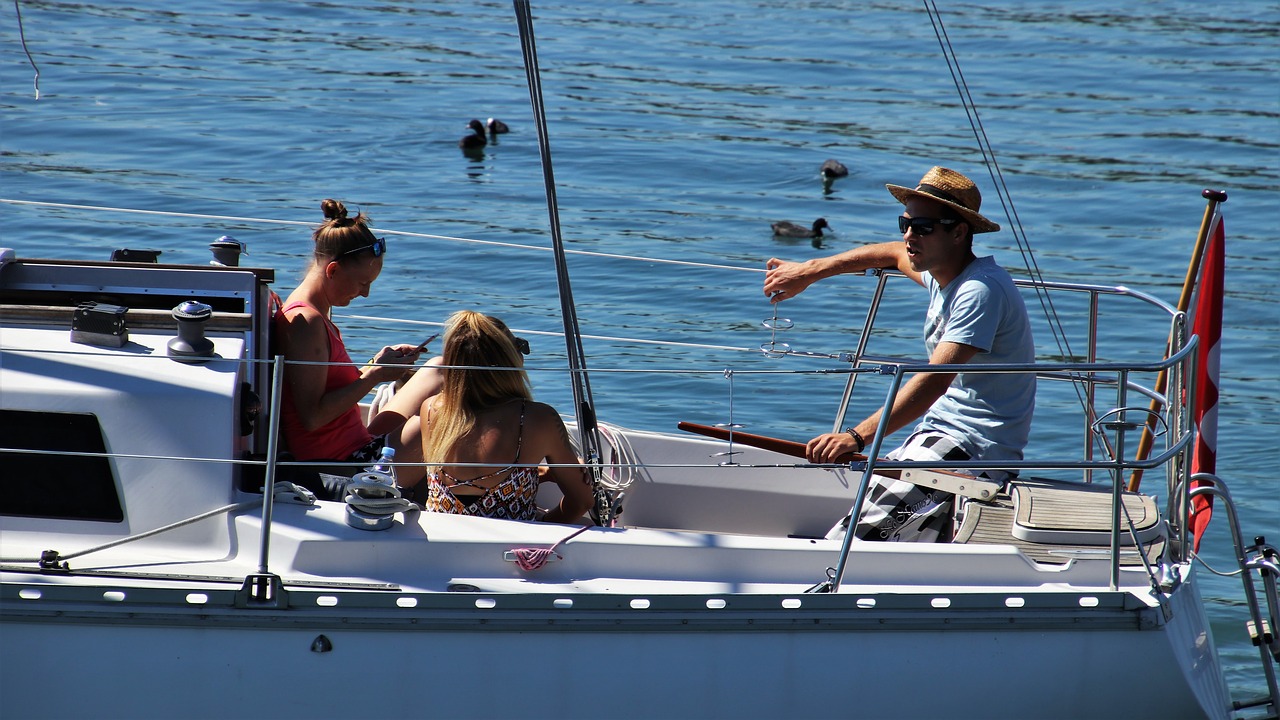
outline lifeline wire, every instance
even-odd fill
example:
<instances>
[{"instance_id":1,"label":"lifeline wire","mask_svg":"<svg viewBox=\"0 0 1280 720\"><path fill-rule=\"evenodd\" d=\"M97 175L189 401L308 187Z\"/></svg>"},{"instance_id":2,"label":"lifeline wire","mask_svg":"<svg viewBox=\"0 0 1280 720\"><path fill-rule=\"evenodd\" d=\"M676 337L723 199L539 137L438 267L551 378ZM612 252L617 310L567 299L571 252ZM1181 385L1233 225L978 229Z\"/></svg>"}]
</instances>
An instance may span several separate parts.
<instances>
[{"instance_id":1,"label":"lifeline wire","mask_svg":"<svg viewBox=\"0 0 1280 720\"><path fill-rule=\"evenodd\" d=\"M314 222L235 216L140 209L0 198L0 203L16 205L138 214L171 217L219 220L238 222L314 227ZM627 255L565 248L563 252L567 254L703 268L763 273L763 268L737 266L684 260ZM548 252L554 252L553 248L516 243L423 233L371 227L376 232L401 236L442 240L482 245Z\"/></svg>"},{"instance_id":2,"label":"lifeline wire","mask_svg":"<svg viewBox=\"0 0 1280 720\"><path fill-rule=\"evenodd\" d=\"M36 207L123 213L206 220L312 227L314 222L292 220L170 211L0 198L0 204ZM638 256L563 248L562 253L618 260L626 260L707 269L759 273L766 272L763 268L738 266L645 256ZM543 252L553 251L553 248L525 244L371 227L375 232L407 237L423 238L496 247ZM762 346L753 348L660 340L651 340L605 335L584 335L579 333L580 338L607 341L617 341L690 348L747 352L763 352ZM848 353L827 353L795 350L786 343L777 343L778 357L785 355L823 359L835 359L845 362L850 362ZM441 323L338 312L337 317L440 327ZM791 321L786 318L777 318L777 322L788 324L778 330L789 329ZM544 331L522 330L526 333L556 335Z\"/></svg>"},{"instance_id":3,"label":"lifeline wire","mask_svg":"<svg viewBox=\"0 0 1280 720\"><path fill-rule=\"evenodd\" d=\"M229 216L61 203L0 198L0 204L5 204L190 218L223 220L239 222L303 226L312 227L314 222L236 216ZM609 342L618 342L734 352L762 352L765 348L683 342L671 340L649 340L622 336L578 333L581 338ZM564 253L620 260L629 260L710 269L762 273L764 269L680 260L566 249ZM514 243L370 227L376 232L411 237L416 237L543 252L552 248ZM442 328L443 323L437 322L349 313L335 313L335 317L383 323L396 323ZM794 350L786 343L776 343L779 349L776 358L786 355L846 361L847 353L825 353ZM560 336L564 334L529 329L511 328L516 332L533 335ZM791 321L786 318L775 318L779 322L787 325L778 329L789 329Z\"/></svg>"}]
</instances>

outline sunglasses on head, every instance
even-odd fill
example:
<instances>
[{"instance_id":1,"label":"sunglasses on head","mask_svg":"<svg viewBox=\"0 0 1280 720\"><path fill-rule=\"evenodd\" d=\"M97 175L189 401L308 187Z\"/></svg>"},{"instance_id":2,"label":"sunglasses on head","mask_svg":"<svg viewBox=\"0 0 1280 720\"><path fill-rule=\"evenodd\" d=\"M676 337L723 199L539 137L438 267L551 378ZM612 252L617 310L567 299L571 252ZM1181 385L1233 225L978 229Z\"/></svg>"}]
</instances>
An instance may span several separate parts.
<instances>
[{"instance_id":1,"label":"sunglasses on head","mask_svg":"<svg viewBox=\"0 0 1280 720\"><path fill-rule=\"evenodd\" d=\"M339 254L335 259L339 259L368 250L372 251L374 257L381 257L385 252L386 248L385 237L377 237L373 243L352 249Z\"/></svg>"},{"instance_id":2,"label":"sunglasses on head","mask_svg":"<svg viewBox=\"0 0 1280 720\"><path fill-rule=\"evenodd\" d=\"M513 337L515 346L520 353L526 356L530 354L531 348L527 339L520 337Z\"/></svg>"},{"instance_id":3,"label":"sunglasses on head","mask_svg":"<svg viewBox=\"0 0 1280 720\"><path fill-rule=\"evenodd\" d=\"M916 236L926 236L934 232L936 225L949 226L959 221L956 219L947 219L918 217L910 218L898 216L898 226L901 233L905 234L909 230L913 231Z\"/></svg>"}]
</instances>

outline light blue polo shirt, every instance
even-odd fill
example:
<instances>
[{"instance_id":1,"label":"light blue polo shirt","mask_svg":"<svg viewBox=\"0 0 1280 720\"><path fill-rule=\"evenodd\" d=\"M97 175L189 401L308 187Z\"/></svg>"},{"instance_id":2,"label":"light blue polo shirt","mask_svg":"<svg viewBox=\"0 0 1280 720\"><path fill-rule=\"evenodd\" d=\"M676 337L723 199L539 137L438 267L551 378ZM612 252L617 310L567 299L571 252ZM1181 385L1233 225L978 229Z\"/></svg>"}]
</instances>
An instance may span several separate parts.
<instances>
[{"instance_id":1,"label":"light blue polo shirt","mask_svg":"<svg viewBox=\"0 0 1280 720\"><path fill-rule=\"evenodd\" d=\"M1009 273L988 256L975 259L944 289L927 272L921 276L930 298L924 329L925 344L930 358L939 342L956 342L976 347L979 351L968 364L1034 363L1034 340L1024 302ZM959 373L943 396L927 412L916 429L937 429L955 438L975 459L1020 460L1026 445L1035 404L1035 381L1034 374L983 373Z\"/></svg>"}]
</instances>

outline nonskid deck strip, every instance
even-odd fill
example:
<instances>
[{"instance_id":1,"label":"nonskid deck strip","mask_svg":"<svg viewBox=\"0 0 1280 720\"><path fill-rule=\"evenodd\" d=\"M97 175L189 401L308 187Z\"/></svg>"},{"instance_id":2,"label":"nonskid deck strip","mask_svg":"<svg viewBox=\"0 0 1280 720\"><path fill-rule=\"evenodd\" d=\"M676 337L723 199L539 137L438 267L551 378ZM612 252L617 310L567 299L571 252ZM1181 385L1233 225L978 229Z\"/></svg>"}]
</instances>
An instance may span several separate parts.
<instances>
[{"instance_id":1,"label":"nonskid deck strip","mask_svg":"<svg viewBox=\"0 0 1280 720\"><path fill-rule=\"evenodd\" d=\"M1018 539L1012 534L1015 512L1009 497L1003 495L991 503L970 503L966 509L966 515L959 532L953 542L963 544L1012 545L1038 563L1064 564L1073 559L1108 559L1110 555L1109 547L1093 545L1044 544ZM1164 552L1166 541L1162 537L1145 545L1148 562L1157 563ZM1120 566L1142 566L1142 561L1136 550L1132 546L1120 548Z\"/></svg>"}]
</instances>

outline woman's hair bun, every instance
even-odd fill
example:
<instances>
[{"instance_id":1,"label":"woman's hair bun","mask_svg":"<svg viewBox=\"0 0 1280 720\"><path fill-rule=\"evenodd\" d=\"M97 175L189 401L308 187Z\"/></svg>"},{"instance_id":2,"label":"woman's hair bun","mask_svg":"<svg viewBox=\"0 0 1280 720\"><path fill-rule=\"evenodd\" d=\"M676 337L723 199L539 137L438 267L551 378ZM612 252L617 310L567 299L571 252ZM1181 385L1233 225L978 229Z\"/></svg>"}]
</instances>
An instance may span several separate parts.
<instances>
[{"instance_id":1,"label":"woman's hair bun","mask_svg":"<svg viewBox=\"0 0 1280 720\"><path fill-rule=\"evenodd\" d=\"M348 212L344 204L338 200L330 199L324 199L321 205L322 211L326 220L346 220L348 216Z\"/></svg>"}]
</instances>

